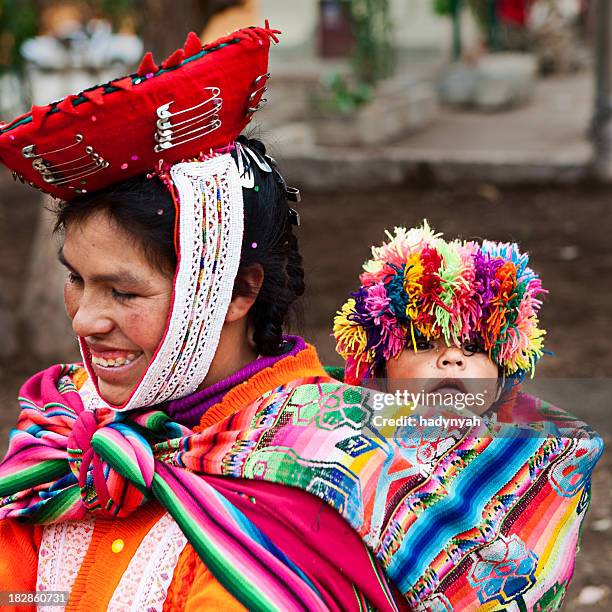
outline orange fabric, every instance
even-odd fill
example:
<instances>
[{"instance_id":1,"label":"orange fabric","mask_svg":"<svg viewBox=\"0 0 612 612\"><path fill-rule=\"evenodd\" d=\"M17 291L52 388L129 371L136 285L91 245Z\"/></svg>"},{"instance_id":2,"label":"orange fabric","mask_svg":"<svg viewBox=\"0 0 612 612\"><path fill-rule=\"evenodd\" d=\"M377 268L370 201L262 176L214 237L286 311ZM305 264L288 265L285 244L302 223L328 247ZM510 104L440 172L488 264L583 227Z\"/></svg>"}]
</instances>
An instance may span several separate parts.
<instances>
[{"instance_id":1,"label":"orange fabric","mask_svg":"<svg viewBox=\"0 0 612 612\"><path fill-rule=\"evenodd\" d=\"M320 362L315 348L308 344L306 349L302 350L297 355L288 357L277 362L272 366L261 371L242 383L227 392L222 401L210 407L203 416L198 427L194 427L194 431L199 431L229 416L244 407L250 404L267 392L279 386L301 378L315 376L328 376Z\"/></svg>"},{"instance_id":2,"label":"orange fabric","mask_svg":"<svg viewBox=\"0 0 612 612\"><path fill-rule=\"evenodd\" d=\"M76 371L73 376L73 382L78 390L80 390L88 378L87 370L83 367Z\"/></svg>"},{"instance_id":3,"label":"orange fabric","mask_svg":"<svg viewBox=\"0 0 612 612\"><path fill-rule=\"evenodd\" d=\"M121 519L96 519L91 541L71 592L66 612L81 610L93 611L98 610L106 610L109 602L135 552L145 536L166 511L157 502L150 502L129 517ZM120 553L113 552L112 543L118 539L123 540L124 546Z\"/></svg>"},{"instance_id":4,"label":"orange fabric","mask_svg":"<svg viewBox=\"0 0 612 612\"><path fill-rule=\"evenodd\" d=\"M234 598L215 578L202 562L191 545L187 544L183 550L177 564L162 612L171 612L181 610L187 612L198 612L202 610L223 610L239 611L246 610L239 601Z\"/></svg>"},{"instance_id":5,"label":"orange fabric","mask_svg":"<svg viewBox=\"0 0 612 612\"><path fill-rule=\"evenodd\" d=\"M12 519L0 520L0 541L2 549L0 556L0 592L30 592L36 590L38 554L42 533L42 527L24 523L20 523ZM17 612L36 611L36 606L7 606L0 606L3 612L8 610Z\"/></svg>"},{"instance_id":6,"label":"orange fabric","mask_svg":"<svg viewBox=\"0 0 612 612\"><path fill-rule=\"evenodd\" d=\"M187 544L183 549L179 557L167 595L166 599L164 603L163 612L171 612L175 610L181 610L185 607L188 594L196 572L197 560L198 560L196 555L191 554L191 545Z\"/></svg>"}]
</instances>

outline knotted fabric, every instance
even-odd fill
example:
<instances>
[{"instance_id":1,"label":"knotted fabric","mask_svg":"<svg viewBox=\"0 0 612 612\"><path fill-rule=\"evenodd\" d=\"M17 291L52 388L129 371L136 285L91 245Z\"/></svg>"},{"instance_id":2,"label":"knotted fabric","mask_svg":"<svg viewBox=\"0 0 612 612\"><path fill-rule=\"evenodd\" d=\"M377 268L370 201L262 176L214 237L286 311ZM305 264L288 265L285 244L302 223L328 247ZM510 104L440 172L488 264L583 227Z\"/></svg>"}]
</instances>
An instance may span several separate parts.
<instances>
[{"instance_id":1,"label":"knotted fabric","mask_svg":"<svg viewBox=\"0 0 612 612\"><path fill-rule=\"evenodd\" d=\"M34 377L23 387L20 399L22 406L17 428L12 431L8 453L0 466L0 518L25 518L37 523L82 519L89 512L116 517L127 516L150 498L156 498L175 519L203 561L219 581L249 609L266 610L325 610L329 608L308 577L241 512L207 482L206 476L186 469L177 460L177 450L189 448L196 435L190 430L170 420L166 414L155 410L127 413L102 409L91 413L85 410L71 377L76 368L72 366L54 366Z\"/></svg>"}]
</instances>

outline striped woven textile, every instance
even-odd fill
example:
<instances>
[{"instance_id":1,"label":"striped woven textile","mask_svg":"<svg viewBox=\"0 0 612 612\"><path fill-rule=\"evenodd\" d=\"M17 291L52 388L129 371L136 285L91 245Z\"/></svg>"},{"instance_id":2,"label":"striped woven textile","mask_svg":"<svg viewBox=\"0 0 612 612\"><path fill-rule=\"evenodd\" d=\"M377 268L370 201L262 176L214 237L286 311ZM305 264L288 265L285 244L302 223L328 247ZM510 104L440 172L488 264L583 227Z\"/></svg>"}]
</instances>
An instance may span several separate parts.
<instances>
[{"instance_id":1,"label":"striped woven textile","mask_svg":"<svg viewBox=\"0 0 612 612\"><path fill-rule=\"evenodd\" d=\"M588 505L591 473L604 448L601 439L580 422L536 399L517 392L497 417L522 425L499 422L459 431L425 427L399 428L390 435L373 428L370 392L325 378L303 379L277 389L224 420L195 433L170 420L162 411L150 410L137 413L85 412L72 378L77 368L55 366L31 379L21 392L22 414L10 440L8 454L0 466L0 517L22 517L40 523L82 518L89 512L105 512L121 518L154 496L168 509L213 575L249 609L327 609L322 597L291 555L274 544L205 480L207 475L266 481L303 489L333 506L360 535L412 609L434 610L495 609L543 609L561 601L571 575L579 532ZM397 608L387 591L388 610Z\"/></svg>"}]
</instances>

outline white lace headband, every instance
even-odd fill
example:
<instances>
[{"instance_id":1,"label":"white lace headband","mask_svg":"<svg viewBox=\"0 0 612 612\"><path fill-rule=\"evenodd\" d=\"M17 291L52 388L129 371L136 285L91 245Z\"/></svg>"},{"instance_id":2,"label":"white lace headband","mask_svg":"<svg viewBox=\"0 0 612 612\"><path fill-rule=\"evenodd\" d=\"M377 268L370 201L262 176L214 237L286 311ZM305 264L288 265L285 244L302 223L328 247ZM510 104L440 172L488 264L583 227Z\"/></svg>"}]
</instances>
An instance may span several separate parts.
<instances>
[{"instance_id":1,"label":"white lace headband","mask_svg":"<svg viewBox=\"0 0 612 612\"><path fill-rule=\"evenodd\" d=\"M232 297L233 288L240 261L244 221L242 185L244 181L231 154L226 153L204 161L179 163L171 168L170 175L178 197L179 248L177 268L174 281L173 300L164 337L146 371L129 398L121 407L111 406L99 396L86 345L83 339L79 339L81 350L90 378L80 392L87 409L107 407L123 411L149 406L188 395L196 390L206 376L216 351L227 310Z\"/></svg>"}]
</instances>

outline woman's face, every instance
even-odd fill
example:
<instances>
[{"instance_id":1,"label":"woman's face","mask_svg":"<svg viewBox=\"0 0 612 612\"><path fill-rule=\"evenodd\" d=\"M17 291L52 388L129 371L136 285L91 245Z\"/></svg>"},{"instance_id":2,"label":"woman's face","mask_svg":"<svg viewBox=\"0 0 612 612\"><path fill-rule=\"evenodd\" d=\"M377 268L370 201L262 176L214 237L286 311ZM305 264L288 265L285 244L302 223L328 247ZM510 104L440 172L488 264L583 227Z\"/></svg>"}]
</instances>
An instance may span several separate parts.
<instances>
[{"instance_id":1,"label":"woman's face","mask_svg":"<svg viewBox=\"0 0 612 612\"><path fill-rule=\"evenodd\" d=\"M498 388L498 367L476 343L466 343L460 347L454 345L448 346L442 338L434 340L416 340L417 351L410 347L406 348L397 358L391 359L386 363L387 392L393 393L407 389L413 391L416 379L417 391L447 393L482 394L484 404L472 406L471 411L480 414L486 411L495 400Z\"/></svg>"},{"instance_id":2,"label":"woman's face","mask_svg":"<svg viewBox=\"0 0 612 612\"><path fill-rule=\"evenodd\" d=\"M171 302L173 279L171 275L151 265L134 237L115 224L106 212L96 212L83 221L67 227L64 244L59 257L68 270L64 291L65 305L75 333L84 340L90 353L91 366L97 378L99 393L109 403L119 406L125 402L145 371L163 337Z\"/></svg>"}]
</instances>

